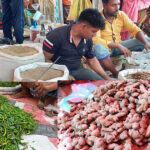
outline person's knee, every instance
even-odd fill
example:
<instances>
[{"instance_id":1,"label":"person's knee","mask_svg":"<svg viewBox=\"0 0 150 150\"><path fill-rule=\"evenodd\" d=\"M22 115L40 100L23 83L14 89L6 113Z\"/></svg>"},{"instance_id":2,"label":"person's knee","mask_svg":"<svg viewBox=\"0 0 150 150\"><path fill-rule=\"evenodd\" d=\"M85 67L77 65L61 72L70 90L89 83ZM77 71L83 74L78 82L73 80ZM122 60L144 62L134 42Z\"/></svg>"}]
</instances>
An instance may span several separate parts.
<instances>
[{"instance_id":1,"label":"person's knee","mask_svg":"<svg viewBox=\"0 0 150 150\"><path fill-rule=\"evenodd\" d=\"M83 79L88 80L103 80L103 78L102 77L92 70L86 69L84 68L82 72L82 75Z\"/></svg>"},{"instance_id":2,"label":"person's knee","mask_svg":"<svg viewBox=\"0 0 150 150\"><path fill-rule=\"evenodd\" d=\"M100 61L105 59L109 57L109 50L104 47L103 45L99 44L95 45L94 48L95 54L98 60Z\"/></svg>"},{"instance_id":3,"label":"person's knee","mask_svg":"<svg viewBox=\"0 0 150 150\"><path fill-rule=\"evenodd\" d=\"M76 79L74 80L103 80L103 78L96 73L91 70L84 68L83 68L73 73L72 71L70 74L71 75Z\"/></svg>"}]
</instances>

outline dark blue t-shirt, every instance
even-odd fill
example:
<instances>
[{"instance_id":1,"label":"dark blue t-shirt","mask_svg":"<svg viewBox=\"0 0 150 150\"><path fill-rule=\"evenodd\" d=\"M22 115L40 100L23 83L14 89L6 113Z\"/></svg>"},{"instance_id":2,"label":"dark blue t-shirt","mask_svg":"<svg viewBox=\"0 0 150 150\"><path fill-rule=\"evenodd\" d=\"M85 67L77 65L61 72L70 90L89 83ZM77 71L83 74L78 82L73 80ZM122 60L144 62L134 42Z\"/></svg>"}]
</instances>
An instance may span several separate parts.
<instances>
[{"instance_id":1,"label":"dark blue t-shirt","mask_svg":"<svg viewBox=\"0 0 150 150\"><path fill-rule=\"evenodd\" d=\"M79 47L76 47L73 41L72 36L70 32L71 30L72 24L68 25L61 27L49 32L46 36L46 38L43 43L43 50L44 50L49 53L54 54L54 55L51 60L54 62L60 55L62 57L58 60L57 64L66 65L70 72L71 71L78 69L81 65L81 60L82 56L84 56L89 59L91 59L95 57L95 55L94 53L92 39L87 39L89 40L83 39L82 39L78 46Z\"/></svg>"}]
</instances>

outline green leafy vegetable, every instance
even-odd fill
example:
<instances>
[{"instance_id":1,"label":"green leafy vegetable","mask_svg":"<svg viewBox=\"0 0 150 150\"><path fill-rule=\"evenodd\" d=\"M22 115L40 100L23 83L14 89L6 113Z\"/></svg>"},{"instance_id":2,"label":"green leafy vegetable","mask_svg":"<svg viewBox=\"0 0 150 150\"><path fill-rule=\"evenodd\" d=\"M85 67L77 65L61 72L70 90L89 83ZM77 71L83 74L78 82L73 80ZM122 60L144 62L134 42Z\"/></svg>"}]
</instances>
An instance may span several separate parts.
<instances>
[{"instance_id":1,"label":"green leafy vegetable","mask_svg":"<svg viewBox=\"0 0 150 150\"><path fill-rule=\"evenodd\" d=\"M18 85L20 84L17 82L0 82L0 87L14 87Z\"/></svg>"}]
</instances>

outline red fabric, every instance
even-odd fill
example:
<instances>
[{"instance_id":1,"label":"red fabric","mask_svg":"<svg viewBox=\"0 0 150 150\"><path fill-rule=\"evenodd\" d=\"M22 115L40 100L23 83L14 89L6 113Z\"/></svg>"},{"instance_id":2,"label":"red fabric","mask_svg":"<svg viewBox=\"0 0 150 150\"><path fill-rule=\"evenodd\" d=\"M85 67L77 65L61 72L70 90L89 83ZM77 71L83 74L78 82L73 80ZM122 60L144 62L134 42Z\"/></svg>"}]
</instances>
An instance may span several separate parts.
<instances>
[{"instance_id":1,"label":"red fabric","mask_svg":"<svg viewBox=\"0 0 150 150\"><path fill-rule=\"evenodd\" d=\"M150 3L150 0L123 0L122 12L123 10L133 22L137 23L138 19L138 12L141 8L142 9L149 7ZM129 34L129 32L125 31L124 31L121 33L122 41L126 40Z\"/></svg>"},{"instance_id":2,"label":"red fabric","mask_svg":"<svg viewBox=\"0 0 150 150\"><path fill-rule=\"evenodd\" d=\"M56 138L48 138L51 143L53 143L56 148L57 148L58 144L58 139Z\"/></svg>"},{"instance_id":3,"label":"red fabric","mask_svg":"<svg viewBox=\"0 0 150 150\"><path fill-rule=\"evenodd\" d=\"M138 19L138 12L141 8L142 9L149 7L150 3L150 0L124 0L123 2L122 11L124 11L132 21L136 23Z\"/></svg>"},{"instance_id":4,"label":"red fabric","mask_svg":"<svg viewBox=\"0 0 150 150\"><path fill-rule=\"evenodd\" d=\"M71 5L71 0L63 0L63 4L66 5Z\"/></svg>"},{"instance_id":5,"label":"red fabric","mask_svg":"<svg viewBox=\"0 0 150 150\"><path fill-rule=\"evenodd\" d=\"M45 44L48 48L52 49L51 45L50 47L44 40L43 44Z\"/></svg>"},{"instance_id":6,"label":"red fabric","mask_svg":"<svg viewBox=\"0 0 150 150\"><path fill-rule=\"evenodd\" d=\"M4 28L2 26L2 22L0 22L0 29Z\"/></svg>"}]
</instances>

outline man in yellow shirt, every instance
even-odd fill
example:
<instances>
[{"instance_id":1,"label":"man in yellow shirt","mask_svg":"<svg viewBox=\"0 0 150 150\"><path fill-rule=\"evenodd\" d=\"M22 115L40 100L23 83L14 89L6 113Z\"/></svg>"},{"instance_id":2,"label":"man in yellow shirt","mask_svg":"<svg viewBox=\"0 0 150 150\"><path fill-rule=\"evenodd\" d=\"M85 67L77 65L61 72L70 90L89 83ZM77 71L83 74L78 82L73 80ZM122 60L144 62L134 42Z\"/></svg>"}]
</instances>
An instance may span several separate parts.
<instances>
[{"instance_id":1,"label":"man in yellow shirt","mask_svg":"<svg viewBox=\"0 0 150 150\"><path fill-rule=\"evenodd\" d=\"M146 50L150 49L150 38L146 38L140 28L137 27L128 17L124 12L120 11L119 12L120 4L120 0L102 0L104 9L101 12L102 16L104 17L106 26L104 30L99 30L97 33L96 37L93 38L94 48L96 55L96 56L103 67L105 69L111 71L114 77L118 77L118 72L112 62L110 57L124 54L125 57L131 56L131 51L137 51L141 50L141 51L145 48ZM123 29L129 31L132 35L134 39L127 40L125 41L121 41L121 37L120 34Z\"/></svg>"}]
</instances>

